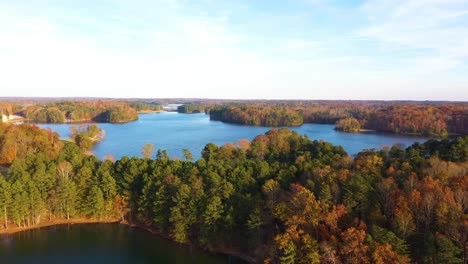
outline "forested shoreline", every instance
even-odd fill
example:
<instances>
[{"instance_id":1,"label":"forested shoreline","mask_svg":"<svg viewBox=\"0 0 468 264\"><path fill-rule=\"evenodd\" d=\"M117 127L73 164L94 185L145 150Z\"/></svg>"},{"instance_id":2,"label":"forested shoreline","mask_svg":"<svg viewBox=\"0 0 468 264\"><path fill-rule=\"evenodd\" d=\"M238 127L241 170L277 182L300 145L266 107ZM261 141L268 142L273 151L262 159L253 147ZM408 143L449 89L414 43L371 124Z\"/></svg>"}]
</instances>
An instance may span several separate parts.
<instances>
[{"instance_id":1,"label":"forested shoreline","mask_svg":"<svg viewBox=\"0 0 468 264\"><path fill-rule=\"evenodd\" d=\"M156 111L160 109L159 106L148 105L150 104L120 102L116 101L60 101L41 104L32 104L20 103L16 104L0 103L0 115L8 115L17 114L23 117L26 122L43 123L69 123L92 122L115 123L123 123L138 120L138 111Z\"/></svg>"},{"instance_id":2,"label":"forested shoreline","mask_svg":"<svg viewBox=\"0 0 468 264\"><path fill-rule=\"evenodd\" d=\"M284 107L275 107L267 108L247 106L243 106L239 107L216 107L209 110L210 119L214 120L245 125L262 126L299 126L303 124L303 117L297 112L291 109Z\"/></svg>"},{"instance_id":3,"label":"forested shoreline","mask_svg":"<svg viewBox=\"0 0 468 264\"><path fill-rule=\"evenodd\" d=\"M44 105L35 105L26 107L24 111L22 112L26 119L26 120L38 123L53 123L76 122L85 122L89 121L115 123L130 122L138 119L137 110L122 102L105 102L101 101L93 102L84 101L80 102L64 101L63 102L51 103Z\"/></svg>"},{"instance_id":4,"label":"forested shoreline","mask_svg":"<svg viewBox=\"0 0 468 264\"><path fill-rule=\"evenodd\" d=\"M235 104L215 106L202 106L210 116L210 120L217 120L230 123L259 126L299 126L304 123L333 124L340 130L347 132L359 132L363 129L399 134L445 137L451 134L459 134L464 135L468 134L468 104L442 104L387 102L347 102L343 101L314 103L300 102L267 103Z\"/></svg>"},{"instance_id":5,"label":"forested shoreline","mask_svg":"<svg viewBox=\"0 0 468 264\"><path fill-rule=\"evenodd\" d=\"M150 153L144 153L147 158L125 157L116 161L98 159L84 154L84 150L74 143L59 140L58 134L29 125L0 124L0 163L7 168L0 177L0 221L2 229L38 225L45 222L78 219L116 219L150 228L178 243L188 244L213 252L239 252L258 263L442 263L467 263L468 163L468 137L459 137L453 140L432 140L403 149L396 146L381 150L364 150L352 158L342 148L326 142L311 140L287 129L273 130L258 136L251 142L245 140L222 146L208 143L202 152L202 158L194 161L190 152L186 150L184 160L170 159L165 150L158 150L155 157Z\"/></svg>"},{"instance_id":6,"label":"forested shoreline","mask_svg":"<svg viewBox=\"0 0 468 264\"><path fill-rule=\"evenodd\" d=\"M393 101L329 101L313 100L291 101L286 100L270 101L215 100L201 99L188 102L182 98L177 101L161 99L147 100L139 99L129 100L68 100L39 103L32 103L24 99L6 103L0 103L0 114L24 116L27 121L38 123L55 123L104 122L115 123L130 122L138 119L138 113L158 112L163 110L162 103L186 102L177 108L178 113L204 113L209 114L211 120L244 125L280 127L285 126L299 126L305 123L328 124L336 125L337 130L353 133L368 130L397 134L445 137L452 135L468 135L468 104L460 102L415 102Z\"/></svg>"}]
</instances>

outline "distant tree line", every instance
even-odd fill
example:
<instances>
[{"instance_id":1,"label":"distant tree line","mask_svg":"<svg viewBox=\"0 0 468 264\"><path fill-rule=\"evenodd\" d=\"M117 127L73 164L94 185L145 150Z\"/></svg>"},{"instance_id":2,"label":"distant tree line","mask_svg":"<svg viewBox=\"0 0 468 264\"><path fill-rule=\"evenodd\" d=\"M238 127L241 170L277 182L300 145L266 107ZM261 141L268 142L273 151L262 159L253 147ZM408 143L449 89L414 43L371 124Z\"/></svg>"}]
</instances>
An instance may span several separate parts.
<instances>
[{"instance_id":1,"label":"distant tree line","mask_svg":"<svg viewBox=\"0 0 468 264\"><path fill-rule=\"evenodd\" d=\"M304 123L337 124L337 129L347 132L359 132L361 128L390 133L445 137L451 133L464 135L468 134L468 104L457 103L440 103L436 104L393 102L357 102L335 101L321 101L317 103L308 103L300 101L278 102L271 103L257 102L241 104L232 103L224 105L201 105L209 115L212 120L218 120L230 123L259 126L297 126ZM196 105L191 105L186 107L196 109Z\"/></svg>"},{"instance_id":2,"label":"distant tree line","mask_svg":"<svg viewBox=\"0 0 468 264\"><path fill-rule=\"evenodd\" d=\"M179 113L208 113L211 119L226 122L246 125L263 126L298 126L304 123L336 124L338 130L349 132L357 132L361 129L366 129L391 133L445 137L451 134L468 135L468 104L464 103L434 102L356 101L270 101L200 100L193 103L187 103L177 108ZM132 121L138 119L138 112L161 111L161 106L157 103L147 100L132 101L98 100L84 100L82 101L54 101L40 104L0 103L0 112L12 114L19 113L32 122L47 123L80 122L90 121L115 123Z\"/></svg>"},{"instance_id":3,"label":"distant tree line","mask_svg":"<svg viewBox=\"0 0 468 264\"><path fill-rule=\"evenodd\" d=\"M185 104L178 107L177 110L178 113L188 113L186 114L195 113L204 113L205 111L205 106L200 104Z\"/></svg>"},{"instance_id":4,"label":"distant tree line","mask_svg":"<svg viewBox=\"0 0 468 264\"><path fill-rule=\"evenodd\" d=\"M133 102L129 104L132 108L136 109L137 112L147 112L158 111L162 111L162 109L161 105L152 103L153 104L148 103L138 102Z\"/></svg>"},{"instance_id":5,"label":"distant tree line","mask_svg":"<svg viewBox=\"0 0 468 264\"><path fill-rule=\"evenodd\" d=\"M230 106L224 107L222 106L209 109L210 119L245 125L262 126L300 126L303 122L303 117L298 112L288 108L282 107L266 107L244 106Z\"/></svg>"},{"instance_id":6,"label":"distant tree line","mask_svg":"<svg viewBox=\"0 0 468 264\"><path fill-rule=\"evenodd\" d=\"M245 140L220 146L210 143L206 145L199 160L193 161L190 151L184 151L185 160L170 159L164 150L157 150L156 159L152 159L153 147L149 144L142 150L143 158L125 157L114 162L84 155L83 150L73 143L58 141L58 134L32 126L0 125L0 151L4 164L11 164L8 170L0 179L0 222L2 227L27 226L55 219L90 218L119 218L155 229L179 243L188 243L208 250L241 253L255 263L466 263L468 236L466 230L468 186L468 137L460 137L454 140L432 140L403 149L397 146L380 150L363 150L355 158L349 157L342 147L321 141L311 140L287 129L273 130L258 136L251 142ZM4 153L16 152L12 159L4 159Z\"/></svg>"},{"instance_id":7,"label":"distant tree line","mask_svg":"<svg viewBox=\"0 0 468 264\"><path fill-rule=\"evenodd\" d=\"M138 118L137 110L127 103L111 101L64 101L62 102L51 103L44 105L33 105L25 108L23 114L27 120L39 123L52 123L75 122L83 122L90 121L116 123L127 122L137 120Z\"/></svg>"}]
</instances>

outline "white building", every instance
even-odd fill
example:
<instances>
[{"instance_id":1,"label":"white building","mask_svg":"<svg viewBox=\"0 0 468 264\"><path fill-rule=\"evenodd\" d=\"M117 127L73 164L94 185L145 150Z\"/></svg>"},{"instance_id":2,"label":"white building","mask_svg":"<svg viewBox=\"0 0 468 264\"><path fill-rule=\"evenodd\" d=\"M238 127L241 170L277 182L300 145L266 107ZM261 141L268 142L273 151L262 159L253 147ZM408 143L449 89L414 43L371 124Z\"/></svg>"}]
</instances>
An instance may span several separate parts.
<instances>
[{"instance_id":1,"label":"white building","mask_svg":"<svg viewBox=\"0 0 468 264\"><path fill-rule=\"evenodd\" d=\"M9 118L8 116L3 114L2 117L2 122L8 122Z\"/></svg>"}]
</instances>

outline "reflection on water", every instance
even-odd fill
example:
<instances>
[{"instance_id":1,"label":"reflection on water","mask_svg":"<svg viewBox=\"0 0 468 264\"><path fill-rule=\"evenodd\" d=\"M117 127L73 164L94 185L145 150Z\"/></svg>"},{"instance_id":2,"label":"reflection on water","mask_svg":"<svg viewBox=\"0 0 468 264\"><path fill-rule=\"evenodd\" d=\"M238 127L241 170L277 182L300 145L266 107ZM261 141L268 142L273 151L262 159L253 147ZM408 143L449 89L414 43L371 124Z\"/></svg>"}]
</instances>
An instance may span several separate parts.
<instances>
[{"instance_id":1,"label":"reflection on water","mask_svg":"<svg viewBox=\"0 0 468 264\"><path fill-rule=\"evenodd\" d=\"M79 224L75 225L61 225L25 231L10 235L0 236L0 263L104 263L162 263L174 263L178 264L193 263L207 264L228 263L229 259L225 256L212 255L180 246L151 234L147 231L118 224Z\"/></svg>"}]
</instances>

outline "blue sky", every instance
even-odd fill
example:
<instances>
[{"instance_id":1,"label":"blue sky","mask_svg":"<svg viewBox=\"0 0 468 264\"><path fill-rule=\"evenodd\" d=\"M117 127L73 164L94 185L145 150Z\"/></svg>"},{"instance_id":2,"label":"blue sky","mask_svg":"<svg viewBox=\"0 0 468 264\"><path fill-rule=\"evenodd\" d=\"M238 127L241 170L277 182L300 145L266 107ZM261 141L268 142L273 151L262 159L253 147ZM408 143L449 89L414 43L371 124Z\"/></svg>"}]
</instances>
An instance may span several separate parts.
<instances>
[{"instance_id":1,"label":"blue sky","mask_svg":"<svg viewBox=\"0 0 468 264\"><path fill-rule=\"evenodd\" d=\"M92 1L26 0L0 0L0 96L82 96L105 97L184 97L257 99L372 99L395 100L447 100L468 101L468 0L370 0L366 1L310 0L239 0L227 1L205 0L96 0Z\"/></svg>"}]
</instances>

